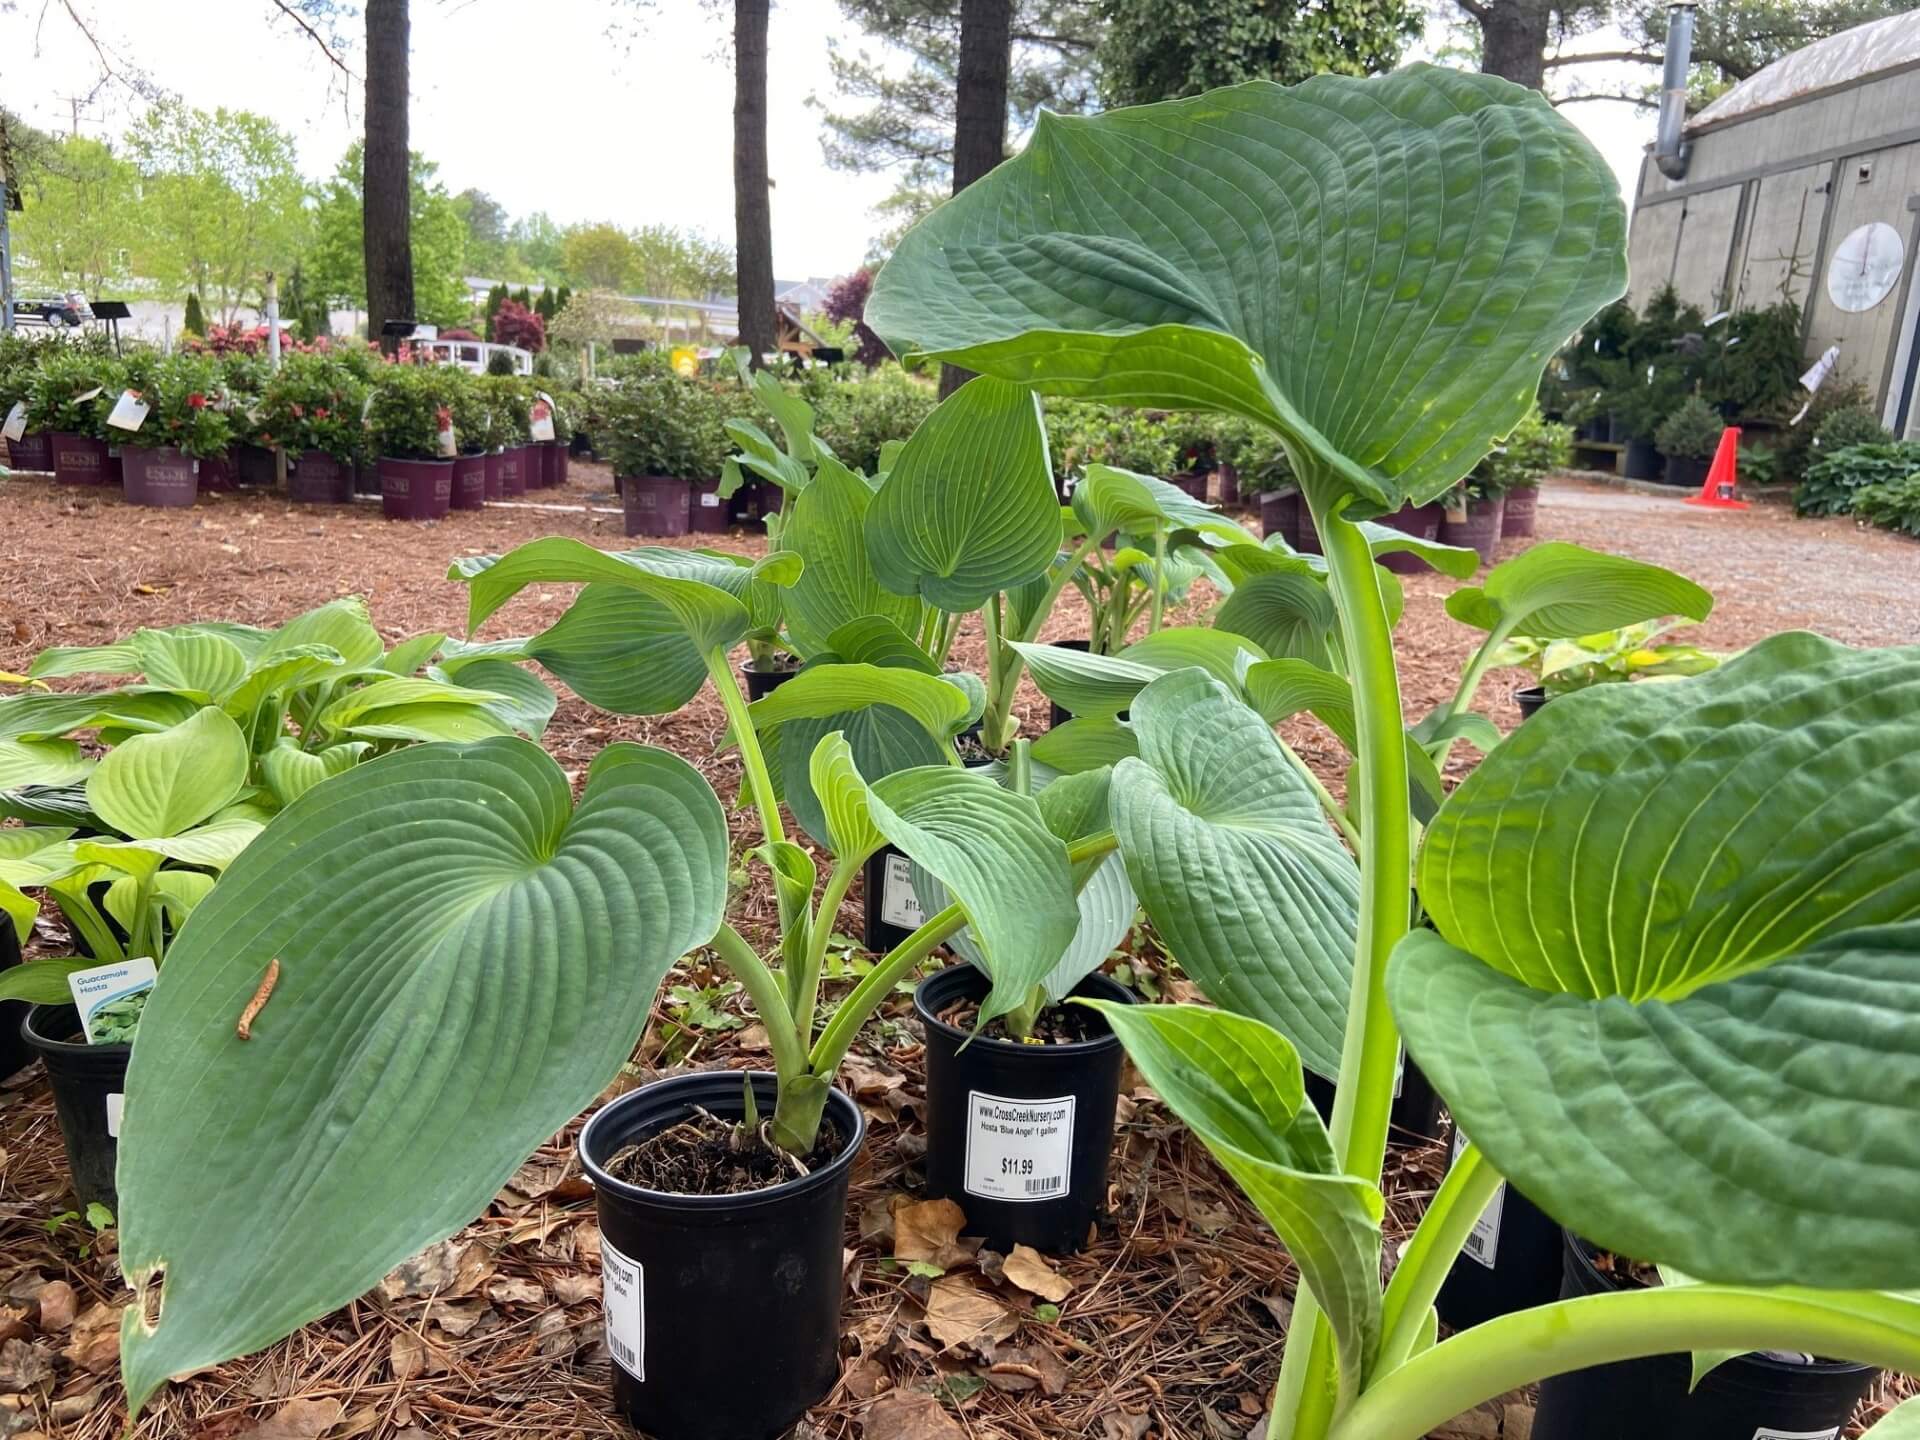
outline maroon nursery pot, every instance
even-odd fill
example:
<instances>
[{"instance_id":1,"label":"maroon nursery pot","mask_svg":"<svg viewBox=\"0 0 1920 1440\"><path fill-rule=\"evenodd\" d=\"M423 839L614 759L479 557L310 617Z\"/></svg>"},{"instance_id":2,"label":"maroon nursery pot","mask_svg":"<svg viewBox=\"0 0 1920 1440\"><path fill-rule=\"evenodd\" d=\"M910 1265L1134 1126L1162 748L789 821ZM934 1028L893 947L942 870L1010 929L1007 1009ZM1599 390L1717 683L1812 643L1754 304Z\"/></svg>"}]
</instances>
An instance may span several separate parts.
<instances>
[{"instance_id":1,"label":"maroon nursery pot","mask_svg":"<svg viewBox=\"0 0 1920 1440\"><path fill-rule=\"evenodd\" d=\"M296 457L288 472L287 489L289 499L300 503L335 504L352 503L355 479L351 465L323 451L308 450Z\"/></svg>"},{"instance_id":2,"label":"maroon nursery pot","mask_svg":"<svg viewBox=\"0 0 1920 1440\"><path fill-rule=\"evenodd\" d=\"M183 508L193 505L198 493L197 461L178 448L125 446L122 451L124 493L128 503L159 508Z\"/></svg>"},{"instance_id":3,"label":"maroon nursery pot","mask_svg":"<svg viewBox=\"0 0 1920 1440\"><path fill-rule=\"evenodd\" d=\"M1203 503L1207 502L1207 473L1200 471L1178 473L1171 478L1171 483L1191 497Z\"/></svg>"},{"instance_id":4,"label":"maroon nursery pot","mask_svg":"<svg viewBox=\"0 0 1920 1440\"><path fill-rule=\"evenodd\" d=\"M39 472L47 472L53 470L52 446L50 434L44 432L24 434L20 439L7 441L10 466L17 470Z\"/></svg>"},{"instance_id":5,"label":"maroon nursery pot","mask_svg":"<svg viewBox=\"0 0 1920 1440\"><path fill-rule=\"evenodd\" d=\"M1289 546L1300 549L1302 508L1298 491L1287 490L1262 493L1259 500L1260 515L1263 537L1281 536Z\"/></svg>"},{"instance_id":6,"label":"maroon nursery pot","mask_svg":"<svg viewBox=\"0 0 1920 1440\"><path fill-rule=\"evenodd\" d=\"M1231 464L1222 462L1218 468L1220 496L1219 503L1224 507L1237 506L1240 502L1239 484L1237 468Z\"/></svg>"},{"instance_id":7,"label":"maroon nursery pot","mask_svg":"<svg viewBox=\"0 0 1920 1440\"><path fill-rule=\"evenodd\" d=\"M498 450L487 452L483 457L483 482L485 499L489 501L498 501L504 498L501 474L501 454Z\"/></svg>"},{"instance_id":8,"label":"maroon nursery pot","mask_svg":"<svg viewBox=\"0 0 1920 1440\"><path fill-rule=\"evenodd\" d=\"M626 536L675 537L689 534L692 484L689 480L659 476L625 476L621 483L625 522L624 528Z\"/></svg>"},{"instance_id":9,"label":"maroon nursery pot","mask_svg":"<svg viewBox=\"0 0 1920 1440\"><path fill-rule=\"evenodd\" d=\"M482 454L457 456L452 462L449 508L455 510L478 510L483 508L486 498L486 456Z\"/></svg>"},{"instance_id":10,"label":"maroon nursery pot","mask_svg":"<svg viewBox=\"0 0 1920 1440\"><path fill-rule=\"evenodd\" d=\"M565 443L552 441L541 444L542 458L543 488L557 488L563 483L566 449Z\"/></svg>"},{"instance_id":11,"label":"maroon nursery pot","mask_svg":"<svg viewBox=\"0 0 1920 1440\"><path fill-rule=\"evenodd\" d=\"M453 462L445 460L422 461L382 457L378 463L382 489L382 505L386 519L433 520L446 516L450 507Z\"/></svg>"},{"instance_id":12,"label":"maroon nursery pot","mask_svg":"<svg viewBox=\"0 0 1920 1440\"><path fill-rule=\"evenodd\" d=\"M701 481L695 486L691 497L690 524L692 530L699 533L725 533L728 528L728 506L718 493L720 481Z\"/></svg>"},{"instance_id":13,"label":"maroon nursery pot","mask_svg":"<svg viewBox=\"0 0 1920 1440\"><path fill-rule=\"evenodd\" d=\"M1445 513L1443 505L1436 502L1421 506L1407 505L1397 512L1380 518L1380 523L1427 541L1438 541ZM1378 556L1378 563L1398 573L1417 573L1427 568L1424 562L1414 555L1402 552ZM1297 548L1319 554L1317 534L1311 545L1304 543ZM1308 527L1303 522L1303 531Z\"/></svg>"},{"instance_id":14,"label":"maroon nursery pot","mask_svg":"<svg viewBox=\"0 0 1920 1440\"><path fill-rule=\"evenodd\" d=\"M527 462L526 447L507 447L500 452L497 463L503 499L522 498L527 492Z\"/></svg>"},{"instance_id":15,"label":"maroon nursery pot","mask_svg":"<svg viewBox=\"0 0 1920 1440\"><path fill-rule=\"evenodd\" d=\"M1468 499L1463 510L1444 511L1438 537L1441 543L1476 550L1484 564L1492 564L1501 534L1504 496L1490 499Z\"/></svg>"},{"instance_id":16,"label":"maroon nursery pot","mask_svg":"<svg viewBox=\"0 0 1920 1440\"><path fill-rule=\"evenodd\" d=\"M552 483L555 489L563 487L568 483L569 474L570 454L569 447L564 443L556 442L553 453L554 477Z\"/></svg>"},{"instance_id":17,"label":"maroon nursery pot","mask_svg":"<svg viewBox=\"0 0 1920 1440\"><path fill-rule=\"evenodd\" d=\"M1524 538L1535 536L1539 486L1527 485L1510 490L1504 497L1500 535L1504 538Z\"/></svg>"},{"instance_id":18,"label":"maroon nursery pot","mask_svg":"<svg viewBox=\"0 0 1920 1440\"><path fill-rule=\"evenodd\" d=\"M274 452L269 448L255 445L241 445L234 448L238 485L253 487L272 487L277 480Z\"/></svg>"},{"instance_id":19,"label":"maroon nursery pot","mask_svg":"<svg viewBox=\"0 0 1920 1440\"><path fill-rule=\"evenodd\" d=\"M58 483L96 485L108 483L110 476L108 448L104 441L67 432L54 432L51 436L51 466Z\"/></svg>"},{"instance_id":20,"label":"maroon nursery pot","mask_svg":"<svg viewBox=\"0 0 1920 1440\"><path fill-rule=\"evenodd\" d=\"M198 467L198 484L201 492L233 492L237 487L236 473L231 450L219 455L199 458Z\"/></svg>"}]
</instances>

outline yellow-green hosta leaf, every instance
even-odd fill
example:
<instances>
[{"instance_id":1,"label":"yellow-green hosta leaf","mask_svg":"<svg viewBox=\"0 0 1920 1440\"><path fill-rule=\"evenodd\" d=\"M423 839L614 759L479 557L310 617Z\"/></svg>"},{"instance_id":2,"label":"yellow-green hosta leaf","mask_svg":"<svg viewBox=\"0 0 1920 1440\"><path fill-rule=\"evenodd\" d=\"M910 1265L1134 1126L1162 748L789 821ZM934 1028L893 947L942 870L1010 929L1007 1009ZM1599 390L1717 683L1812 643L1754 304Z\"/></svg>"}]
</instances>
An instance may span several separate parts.
<instances>
[{"instance_id":1,"label":"yellow-green hosta leaf","mask_svg":"<svg viewBox=\"0 0 1920 1440\"><path fill-rule=\"evenodd\" d=\"M1698 584L1661 567L1556 541L1538 544L1492 568L1483 586L1462 588L1448 596L1446 606L1450 617L1483 630L1540 639L1583 636L1676 614L1703 621L1713 608L1713 597Z\"/></svg>"},{"instance_id":2,"label":"yellow-green hosta leaf","mask_svg":"<svg viewBox=\"0 0 1920 1440\"><path fill-rule=\"evenodd\" d=\"M587 702L620 715L672 714L695 695L708 678L705 659L674 613L655 597L627 587L600 582L586 585L560 619L545 631L520 643L519 653L535 659Z\"/></svg>"},{"instance_id":3,"label":"yellow-green hosta leaf","mask_svg":"<svg viewBox=\"0 0 1920 1440\"><path fill-rule=\"evenodd\" d=\"M421 677L392 677L379 680L346 692L320 712L319 723L330 731L349 728L381 710L427 704L478 707L505 697L468 686Z\"/></svg>"},{"instance_id":4,"label":"yellow-green hosta leaf","mask_svg":"<svg viewBox=\"0 0 1920 1440\"><path fill-rule=\"evenodd\" d=\"M1157 667L1114 656L1101 655L1061 646L1014 641L1010 647L1023 658L1036 686L1051 700L1081 718L1111 718L1128 709L1140 691L1162 673Z\"/></svg>"},{"instance_id":5,"label":"yellow-green hosta leaf","mask_svg":"<svg viewBox=\"0 0 1920 1440\"><path fill-rule=\"evenodd\" d=\"M1317 799L1261 717L1205 672L1189 669L1162 676L1138 694L1131 713L1140 754L1115 766L1110 803L1114 829L1133 887L1171 953L1218 1006L1265 1021L1285 1034L1310 1068L1329 1076L1338 1074L1358 919L1359 869L1328 825Z\"/></svg>"},{"instance_id":6,"label":"yellow-green hosta leaf","mask_svg":"<svg viewBox=\"0 0 1920 1440\"><path fill-rule=\"evenodd\" d=\"M906 235L876 279L865 317L898 354L924 353L1046 392L1151 408L1226 410L1278 430L1299 470L1325 471L1362 498L1361 514L1381 514L1442 493L1526 415L1548 356L1625 285L1625 211L1605 160L1541 95L1490 77L1417 65L1369 81L1322 75L1292 89L1258 81L1181 100L1076 118L1044 114L1024 152L943 205Z\"/></svg>"},{"instance_id":7,"label":"yellow-green hosta leaf","mask_svg":"<svg viewBox=\"0 0 1920 1440\"><path fill-rule=\"evenodd\" d=\"M192 870L161 870L152 879L152 902L160 905L171 928L177 931L192 911L214 887L216 877ZM110 885L104 898L105 909L123 928L131 932L135 927L139 905L140 879L131 875L124 875Z\"/></svg>"},{"instance_id":8,"label":"yellow-green hosta leaf","mask_svg":"<svg viewBox=\"0 0 1920 1440\"><path fill-rule=\"evenodd\" d=\"M1299 659L1322 669L1344 668L1337 613L1326 582L1312 575L1277 571L1249 576L1240 582L1215 614L1213 623L1217 630L1241 635L1254 642L1270 657Z\"/></svg>"},{"instance_id":9,"label":"yellow-green hosta leaf","mask_svg":"<svg viewBox=\"0 0 1920 1440\"><path fill-rule=\"evenodd\" d=\"M1920 1440L1920 1398L1909 1398L1884 1415L1864 1433L1862 1440Z\"/></svg>"},{"instance_id":10,"label":"yellow-green hosta leaf","mask_svg":"<svg viewBox=\"0 0 1920 1440\"><path fill-rule=\"evenodd\" d=\"M356 595L338 598L291 620L266 636L252 658L256 669L273 661L276 657L322 646L337 652L350 670L376 668L385 652L385 644L371 622L365 601Z\"/></svg>"},{"instance_id":11,"label":"yellow-green hosta leaf","mask_svg":"<svg viewBox=\"0 0 1920 1440\"><path fill-rule=\"evenodd\" d=\"M557 700L551 689L530 671L506 659L474 659L450 675L436 667L429 668L429 678L446 680L455 686L490 693L494 698L486 700L482 707L503 725L534 739L540 739L557 707Z\"/></svg>"},{"instance_id":12,"label":"yellow-green hosta leaf","mask_svg":"<svg viewBox=\"0 0 1920 1440\"><path fill-rule=\"evenodd\" d=\"M912 717L933 736L945 738L964 725L970 706L966 692L940 678L909 669L858 664L831 664L808 667L748 708L756 729L776 727L797 719L820 719L874 705L886 704Z\"/></svg>"},{"instance_id":13,"label":"yellow-green hosta leaf","mask_svg":"<svg viewBox=\"0 0 1920 1440\"><path fill-rule=\"evenodd\" d=\"M1016 386L982 376L968 382L932 412L908 440L866 513L866 549L879 584L899 596L916 596L950 614L976 610L992 596L1045 573L1059 550L1062 526L1037 398Z\"/></svg>"},{"instance_id":14,"label":"yellow-green hosta leaf","mask_svg":"<svg viewBox=\"0 0 1920 1440\"><path fill-rule=\"evenodd\" d=\"M164 1266L164 1304L152 1329L133 1306L122 1326L122 1370L136 1410L168 1376L261 1348L369 1290L394 1264L458 1230L482 1210L531 1151L592 1102L630 1054L667 967L718 929L726 898L727 834L719 804L693 767L663 751L616 745L592 769L577 808L561 767L532 743L509 737L468 745L419 745L364 764L301 796L228 871L175 941L144 1014L130 1077L120 1154L121 1264L136 1287ZM243 1044L234 1025L273 958L281 961L277 984Z\"/></svg>"},{"instance_id":15,"label":"yellow-green hosta leaf","mask_svg":"<svg viewBox=\"0 0 1920 1440\"><path fill-rule=\"evenodd\" d=\"M1035 762L1063 774L1078 773L1111 765L1138 753L1138 745L1129 726L1112 717L1077 717L1051 729L1033 741L1032 755Z\"/></svg>"},{"instance_id":16,"label":"yellow-green hosta leaf","mask_svg":"<svg viewBox=\"0 0 1920 1440\"><path fill-rule=\"evenodd\" d=\"M261 778L276 801L283 807L290 804L315 785L356 765L372 748L371 743L349 742L326 747L316 752L306 752L292 737L283 737L258 758Z\"/></svg>"},{"instance_id":17,"label":"yellow-green hosta leaf","mask_svg":"<svg viewBox=\"0 0 1920 1440\"><path fill-rule=\"evenodd\" d=\"M115 747L94 769L87 782L88 803L94 812L120 833L136 839L153 839L178 835L234 801L246 784L251 761L245 736L229 715L210 705L185 722L162 733L136 736Z\"/></svg>"},{"instance_id":18,"label":"yellow-green hosta leaf","mask_svg":"<svg viewBox=\"0 0 1920 1440\"><path fill-rule=\"evenodd\" d=\"M80 674L134 675L141 673L140 657L129 643L120 643L102 646L74 647L52 647L39 653L29 666L28 675L32 679L60 678Z\"/></svg>"},{"instance_id":19,"label":"yellow-green hosta leaf","mask_svg":"<svg viewBox=\"0 0 1920 1440\"><path fill-rule=\"evenodd\" d=\"M1220 542L1257 544L1249 532L1207 504L1159 478L1102 464L1089 464L1073 492L1070 510L1083 534L1100 539L1115 533L1140 537L1187 528Z\"/></svg>"},{"instance_id":20,"label":"yellow-green hosta leaf","mask_svg":"<svg viewBox=\"0 0 1920 1440\"><path fill-rule=\"evenodd\" d=\"M24 786L56 786L69 784L85 779L94 766L76 743L62 739L0 739L0 789L12 789Z\"/></svg>"},{"instance_id":21,"label":"yellow-green hosta leaf","mask_svg":"<svg viewBox=\"0 0 1920 1440\"><path fill-rule=\"evenodd\" d=\"M836 859L845 865L858 865L883 845L885 838L874 824L868 805L868 791L844 735L837 731L825 736L815 747L808 763L812 789L823 812L828 843Z\"/></svg>"},{"instance_id":22,"label":"yellow-green hosta leaf","mask_svg":"<svg viewBox=\"0 0 1920 1440\"><path fill-rule=\"evenodd\" d=\"M1145 1078L1205 1144L1281 1238L1333 1327L1340 1364L1342 1390L1350 1394L1363 1382L1380 1338L1383 1296L1379 1276L1383 1197L1375 1186L1340 1172L1325 1126L1305 1097L1300 1059L1283 1035L1255 1019L1196 1005L1133 1005L1089 1001L1103 1013Z\"/></svg>"},{"instance_id":23,"label":"yellow-green hosta leaf","mask_svg":"<svg viewBox=\"0 0 1920 1440\"><path fill-rule=\"evenodd\" d=\"M140 668L150 685L189 694L203 703L216 702L241 683L248 670L247 658L238 645L216 633L191 630L170 631L140 630L128 641L140 661Z\"/></svg>"}]
</instances>

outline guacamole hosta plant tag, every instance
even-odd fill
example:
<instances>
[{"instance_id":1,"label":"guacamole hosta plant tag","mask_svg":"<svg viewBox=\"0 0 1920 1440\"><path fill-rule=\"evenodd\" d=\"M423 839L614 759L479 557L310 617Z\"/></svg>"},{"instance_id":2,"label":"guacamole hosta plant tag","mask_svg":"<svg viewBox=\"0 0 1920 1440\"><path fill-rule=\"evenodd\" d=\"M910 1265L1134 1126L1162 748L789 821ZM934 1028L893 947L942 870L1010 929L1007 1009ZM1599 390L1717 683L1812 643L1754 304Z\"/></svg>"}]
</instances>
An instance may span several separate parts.
<instances>
[{"instance_id":1,"label":"guacamole hosta plant tag","mask_svg":"<svg viewBox=\"0 0 1920 1440\"><path fill-rule=\"evenodd\" d=\"M140 957L73 972L67 979L88 1044L128 1043L156 976L155 962L151 958Z\"/></svg>"},{"instance_id":2,"label":"guacamole hosta plant tag","mask_svg":"<svg viewBox=\"0 0 1920 1440\"><path fill-rule=\"evenodd\" d=\"M1069 1096L1052 1099L1010 1099L972 1090L969 1095L965 1189L969 1194L1001 1201L1042 1201L1065 1195L1069 1189L1075 1097Z\"/></svg>"},{"instance_id":3,"label":"guacamole hosta plant tag","mask_svg":"<svg viewBox=\"0 0 1920 1440\"><path fill-rule=\"evenodd\" d=\"M605 1241L603 1236L601 1249L603 1268L603 1300L607 1346L615 1362L641 1381L645 1380L644 1270L640 1263L626 1256Z\"/></svg>"}]
</instances>

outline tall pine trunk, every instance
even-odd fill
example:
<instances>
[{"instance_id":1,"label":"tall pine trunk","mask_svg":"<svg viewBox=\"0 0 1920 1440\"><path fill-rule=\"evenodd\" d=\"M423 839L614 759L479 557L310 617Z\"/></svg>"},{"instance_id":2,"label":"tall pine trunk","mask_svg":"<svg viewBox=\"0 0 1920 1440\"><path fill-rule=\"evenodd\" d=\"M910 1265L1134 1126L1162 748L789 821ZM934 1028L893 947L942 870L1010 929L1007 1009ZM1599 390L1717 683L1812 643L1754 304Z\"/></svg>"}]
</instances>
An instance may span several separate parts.
<instances>
[{"instance_id":1,"label":"tall pine trunk","mask_svg":"<svg viewBox=\"0 0 1920 1440\"><path fill-rule=\"evenodd\" d=\"M735 0L735 37L734 170L736 218L736 287L740 336L756 368L775 347L775 283L773 274L767 136L767 55L770 0Z\"/></svg>"},{"instance_id":2,"label":"tall pine trunk","mask_svg":"<svg viewBox=\"0 0 1920 1440\"><path fill-rule=\"evenodd\" d=\"M1543 59L1549 31L1550 7L1548 0L1489 0L1478 19L1482 33L1482 71L1534 89L1543 89L1544 79Z\"/></svg>"},{"instance_id":3,"label":"tall pine trunk","mask_svg":"<svg viewBox=\"0 0 1920 1440\"><path fill-rule=\"evenodd\" d=\"M953 176L953 192L957 193L995 168L1005 157L1011 50L1012 0L960 0L961 26L956 98ZM945 398L971 377L971 373L950 364L942 369L940 393Z\"/></svg>"},{"instance_id":4,"label":"tall pine trunk","mask_svg":"<svg viewBox=\"0 0 1920 1440\"><path fill-rule=\"evenodd\" d=\"M408 102L409 34L408 0L368 0L363 188L363 243L370 336L391 354L396 344L382 335L386 321L416 319L410 236L410 187Z\"/></svg>"}]
</instances>

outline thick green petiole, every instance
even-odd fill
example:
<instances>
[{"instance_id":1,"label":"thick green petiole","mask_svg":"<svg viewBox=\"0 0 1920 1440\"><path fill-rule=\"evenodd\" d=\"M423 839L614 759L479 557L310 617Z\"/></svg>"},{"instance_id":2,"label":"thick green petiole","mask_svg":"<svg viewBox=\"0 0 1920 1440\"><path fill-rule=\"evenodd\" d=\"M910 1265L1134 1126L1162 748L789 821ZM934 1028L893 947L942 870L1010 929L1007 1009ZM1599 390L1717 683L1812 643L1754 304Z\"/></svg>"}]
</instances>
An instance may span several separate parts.
<instances>
[{"instance_id":1,"label":"thick green petiole","mask_svg":"<svg viewBox=\"0 0 1920 1440\"><path fill-rule=\"evenodd\" d=\"M1383 1374L1397 1367L1411 1355L1427 1314L1477 1220L1501 1183L1501 1177L1474 1146L1468 1145L1454 1161L1416 1229L1385 1293L1383 1333L1375 1374Z\"/></svg>"}]
</instances>

